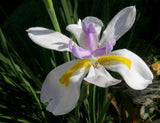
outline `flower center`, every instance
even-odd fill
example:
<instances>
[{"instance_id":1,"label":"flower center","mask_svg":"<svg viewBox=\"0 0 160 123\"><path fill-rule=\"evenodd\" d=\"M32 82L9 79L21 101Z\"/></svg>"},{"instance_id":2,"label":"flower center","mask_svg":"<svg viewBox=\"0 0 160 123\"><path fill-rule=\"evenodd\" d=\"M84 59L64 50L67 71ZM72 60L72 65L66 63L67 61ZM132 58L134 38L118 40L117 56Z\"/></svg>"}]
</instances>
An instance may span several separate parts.
<instances>
[{"instance_id":1,"label":"flower center","mask_svg":"<svg viewBox=\"0 0 160 123\"><path fill-rule=\"evenodd\" d=\"M98 60L96 57L92 56L93 57L88 59L88 60L93 67L96 68L97 68L98 63L97 59Z\"/></svg>"}]
</instances>

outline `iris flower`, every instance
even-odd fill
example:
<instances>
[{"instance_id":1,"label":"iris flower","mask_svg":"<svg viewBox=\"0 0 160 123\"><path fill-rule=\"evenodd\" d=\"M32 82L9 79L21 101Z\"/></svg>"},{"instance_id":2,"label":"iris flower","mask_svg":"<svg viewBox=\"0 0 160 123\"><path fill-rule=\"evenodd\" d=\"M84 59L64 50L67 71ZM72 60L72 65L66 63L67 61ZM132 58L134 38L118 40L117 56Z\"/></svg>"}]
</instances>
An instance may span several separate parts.
<instances>
[{"instance_id":1,"label":"iris flower","mask_svg":"<svg viewBox=\"0 0 160 123\"><path fill-rule=\"evenodd\" d=\"M134 53L126 49L121 49L112 51L114 46L119 38L131 28L135 20L136 12L135 6L131 6L125 8L118 13L110 22L104 31L100 40L100 35L103 24L101 20L95 17L89 16L85 18L81 21L79 20L78 24L70 24L65 28L72 33L75 37L78 43L78 45L66 36L58 32L48 29L41 27L32 27L27 30L29 37L37 44L45 48L54 50L59 51L67 51L71 52L74 56L78 58L77 60L73 60L65 63L53 69L47 76L43 84L41 91L40 98L42 103L49 102L46 109L51 112L55 115L62 115L67 113L74 109L79 98L80 94L80 87L83 80L100 87L106 87L114 85L120 83L121 81L111 76L111 74L106 70L117 72L121 75L124 80L131 88L139 90L144 89L150 84L152 83L153 75L152 73L144 61L138 56Z\"/></svg>"}]
</instances>

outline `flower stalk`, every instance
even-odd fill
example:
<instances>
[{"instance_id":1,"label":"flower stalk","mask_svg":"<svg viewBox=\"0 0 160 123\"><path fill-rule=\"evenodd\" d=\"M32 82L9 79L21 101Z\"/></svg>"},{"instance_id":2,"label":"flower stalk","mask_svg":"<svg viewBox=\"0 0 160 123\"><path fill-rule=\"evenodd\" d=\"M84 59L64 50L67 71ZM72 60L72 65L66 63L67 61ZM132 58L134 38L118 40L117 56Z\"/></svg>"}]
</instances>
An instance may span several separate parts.
<instances>
[{"instance_id":1,"label":"flower stalk","mask_svg":"<svg viewBox=\"0 0 160 123\"><path fill-rule=\"evenodd\" d=\"M58 22L54 8L54 6L52 0L43 0L44 3L48 13L51 20L52 24L54 27L56 31L61 33L61 30ZM63 53L64 59L66 61L70 61L69 53ZM53 56L54 54L54 52L52 51Z\"/></svg>"},{"instance_id":2,"label":"flower stalk","mask_svg":"<svg viewBox=\"0 0 160 123\"><path fill-rule=\"evenodd\" d=\"M61 32L61 30L56 16L53 4L52 0L43 0L44 3L48 13L50 17L52 23L56 31Z\"/></svg>"}]
</instances>

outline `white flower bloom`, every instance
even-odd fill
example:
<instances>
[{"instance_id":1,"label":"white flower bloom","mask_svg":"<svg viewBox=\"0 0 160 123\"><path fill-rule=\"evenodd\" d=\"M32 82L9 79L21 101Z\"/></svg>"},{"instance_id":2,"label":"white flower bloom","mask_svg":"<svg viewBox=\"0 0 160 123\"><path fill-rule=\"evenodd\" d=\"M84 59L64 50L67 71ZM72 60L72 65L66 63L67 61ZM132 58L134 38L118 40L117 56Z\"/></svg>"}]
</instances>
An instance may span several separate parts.
<instances>
[{"instance_id":1,"label":"white flower bloom","mask_svg":"<svg viewBox=\"0 0 160 123\"><path fill-rule=\"evenodd\" d=\"M136 12L135 6L131 6L125 8L118 13L110 22L107 27L104 31L101 40L99 36L101 29L103 25L102 21L95 17L86 17L83 21L79 20L78 24L71 24L67 26L67 30L74 34L79 44L75 44L71 39L62 34L52 30L40 27L34 27L27 30L29 37L37 44L45 48L51 49L59 51L68 51L72 53L76 57L80 60L74 60L66 63L57 67L50 72L47 76L42 87L41 94L41 100L43 103L48 102L47 110L51 112L55 115L62 115L67 113L71 111L75 106L79 98L80 94L80 86L83 79L87 81L100 87L106 87L114 85L120 83L121 81L114 78L105 69L117 72L122 76L124 80L131 88L139 90L145 88L152 83L153 75L149 68L141 58L129 50L125 49L118 50L111 52L118 39L131 28L135 20Z\"/></svg>"}]
</instances>

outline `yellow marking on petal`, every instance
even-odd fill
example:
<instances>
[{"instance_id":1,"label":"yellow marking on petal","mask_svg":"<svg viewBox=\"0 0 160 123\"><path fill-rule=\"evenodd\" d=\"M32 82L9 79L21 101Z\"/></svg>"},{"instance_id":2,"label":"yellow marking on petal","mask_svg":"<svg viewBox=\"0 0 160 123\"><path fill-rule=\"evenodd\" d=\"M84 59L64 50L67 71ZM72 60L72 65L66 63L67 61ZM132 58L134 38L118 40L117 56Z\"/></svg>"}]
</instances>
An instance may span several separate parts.
<instances>
[{"instance_id":1,"label":"yellow marking on petal","mask_svg":"<svg viewBox=\"0 0 160 123\"><path fill-rule=\"evenodd\" d=\"M73 74L79 69L80 69L80 72L84 72L86 70L90 67L90 62L87 60L82 60L78 62L65 72L59 80L61 84L65 84L66 87L70 86L69 85L70 80Z\"/></svg>"},{"instance_id":2,"label":"yellow marking on petal","mask_svg":"<svg viewBox=\"0 0 160 123\"><path fill-rule=\"evenodd\" d=\"M129 59L125 57L118 56L106 55L107 56L103 56L98 58L98 62L102 65L111 65L109 63L110 61L110 63L114 61L118 61L124 64L130 69L131 69L131 67L132 61Z\"/></svg>"}]
</instances>

